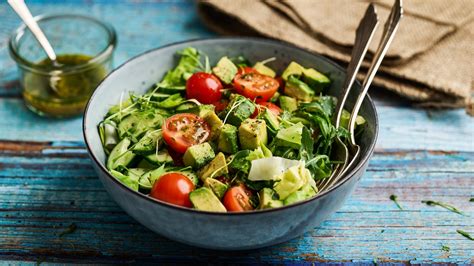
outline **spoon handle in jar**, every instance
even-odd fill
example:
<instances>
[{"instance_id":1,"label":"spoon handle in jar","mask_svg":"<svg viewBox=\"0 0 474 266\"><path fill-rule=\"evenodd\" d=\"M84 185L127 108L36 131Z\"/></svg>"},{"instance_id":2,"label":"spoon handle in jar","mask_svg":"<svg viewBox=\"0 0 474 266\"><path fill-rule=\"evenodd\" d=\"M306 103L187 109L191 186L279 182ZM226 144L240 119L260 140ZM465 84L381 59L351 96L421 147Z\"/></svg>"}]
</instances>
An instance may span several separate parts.
<instances>
[{"instance_id":1,"label":"spoon handle in jar","mask_svg":"<svg viewBox=\"0 0 474 266\"><path fill-rule=\"evenodd\" d=\"M19 16L25 24L30 30L34 36L43 48L46 53L48 57L52 62L56 61L56 54L54 50L41 29L40 28L23 0L8 0L9 4L12 8Z\"/></svg>"}]
</instances>

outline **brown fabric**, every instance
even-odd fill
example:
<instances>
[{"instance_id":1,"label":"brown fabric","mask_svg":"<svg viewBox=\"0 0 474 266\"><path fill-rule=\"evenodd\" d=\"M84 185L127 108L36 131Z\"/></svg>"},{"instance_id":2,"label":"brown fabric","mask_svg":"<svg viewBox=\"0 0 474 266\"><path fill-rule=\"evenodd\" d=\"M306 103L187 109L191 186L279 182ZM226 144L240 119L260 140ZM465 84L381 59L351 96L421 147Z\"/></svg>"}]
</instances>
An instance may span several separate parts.
<instances>
[{"instance_id":1,"label":"brown fabric","mask_svg":"<svg viewBox=\"0 0 474 266\"><path fill-rule=\"evenodd\" d=\"M448 107L465 105L470 97L472 86L472 63L474 48L474 6L471 0L457 0L453 1L437 0L413 0L404 2L404 15L399 30L382 66L373 83L425 105ZM283 40L304 48L320 53L343 63L348 62L356 28L369 2L345 0L324 0L320 1L304 0L268 0L264 1L242 0L207 0L199 2L198 9L200 16L208 26L219 33L231 35L258 35ZM393 0L380 0L376 2L377 10L381 22L374 40L380 39L384 23L390 11ZM379 43L375 40L369 51L373 52ZM363 66L368 67L368 61Z\"/></svg>"}]
</instances>

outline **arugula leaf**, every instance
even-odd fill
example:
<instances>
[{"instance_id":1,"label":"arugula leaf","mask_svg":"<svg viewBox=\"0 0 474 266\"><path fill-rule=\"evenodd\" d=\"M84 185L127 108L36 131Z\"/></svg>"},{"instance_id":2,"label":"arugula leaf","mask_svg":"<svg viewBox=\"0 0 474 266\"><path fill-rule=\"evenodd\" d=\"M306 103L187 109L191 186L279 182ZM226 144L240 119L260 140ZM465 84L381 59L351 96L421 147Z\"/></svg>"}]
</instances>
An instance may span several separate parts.
<instances>
[{"instance_id":1,"label":"arugula leaf","mask_svg":"<svg viewBox=\"0 0 474 266\"><path fill-rule=\"evenodd\" d=\"M188 47L177 53L177 54L181 55L178 65L173 69L167 72L162 81L157 84L157 87L164 87L185 86L186 82L186 78L193 74L198 68L204 68L200 60L200 56L199 51L192 47Z\"/></svg>"},{"instance_id":2,"label":"arugula leaf","mask_svg":"<svg viewBox=\"0 0 474 266\"><path fill-rule=\"evenodd\" d=\"M429 206L439 206L448 210L455 213L462 215L466 215L466 214L462 212L462 211L451 205L446 203L429 200L424 200L420 202L427 204Z\"/></svg>"},{"instance_id":3,"label":"arugula leaf","mask_svg":"<svg viewBox=\"0 0 474 266\"><path fill-rule=\"evenodd\" d=\"M471 236L468 232L458 229L457 232L458 233L468 239L474 241L474 237Z\"/></svg>"},{"instance_id":4,"label":"arugula leaf","mask_svg":"<svg viewBox=\"0 0 474 266\"><path fill-rule=\"evenodd\" d=\"M399 203L398 201L398 197L395 195L390 195L390 200L392 200L400 210L404 210L403 209Z\"/></svg>"},{"instance_id":5,"label":"arugula leaf","mask_svg":"<svg viewBox=\"0 0 474 266\"><path fill-rule=\"evenodd\" d=\"M306 166L310 171L313 175L314 179L317 180L323 179L328 177L331 175L332 169L329 157L326 155L316 155L315 157L310 160L306 162Z\"/></svg>"},{"instance_id":6,"label":"arugula leaf","mask_svg":"<svg viewBox=\"0 0 474 266\"><path fill-rule=\"evenodd\" d=\"M251 164L249 160L247 158L251 152L250 150L241 150L234 154L232 159L228 166L228 167L237 171L243 172L247 174L249 173L250 168Z\"/></svg>"},{"instance_id":7,"label":"arugula leaf","mask_svg":"<svg viewBox=\"0 0 474 266\"><path fill-rule=\"evenodd\" d=\"M302 131L301 140L301 146L299 152L299 158L300 160L304 160L306 162L310 161L313 157L314 143L314 141L308 128L307 127L303 127Z\"/></svg>"}]
</instances>

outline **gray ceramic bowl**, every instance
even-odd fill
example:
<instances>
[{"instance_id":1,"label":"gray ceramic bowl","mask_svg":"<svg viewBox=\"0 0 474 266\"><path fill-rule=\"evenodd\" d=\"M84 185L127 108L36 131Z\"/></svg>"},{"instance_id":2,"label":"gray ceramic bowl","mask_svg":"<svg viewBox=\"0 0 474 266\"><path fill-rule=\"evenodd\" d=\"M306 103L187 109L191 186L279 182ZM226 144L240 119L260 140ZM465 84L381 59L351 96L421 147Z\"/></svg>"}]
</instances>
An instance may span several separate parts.
<instances>
[{"instance_id":1,"label":"gray ceramic bowl","mask_svg":"<svg viewBox=\"0 0 474 266\"><path fill-rule=\"evenodd\" d=\"M146 52L126 62L114 71L100 84L91 98L85 111L83 124L84 138L96 172L109 194L127 213L149 229L171 239L191 245L212 249L233 250L252 249L276 244L292 239L317 226L340 207L354 190L356 184L365 171L374 148L378 131L376 109L368 96L362 106L361 113L369 124L361 139L362 154L361 159L346 181L327 192L322 193L311 199L281 208L240 213L217 213L198 211L168 204L154 199L130 189L108 174L105 166L106 156L102 148L97 128L98 123L103 119L110 106L117 104L123 91L134 91L142 94L155 83L161 79L165 72L176 64L175 52L190 46L209 54L212 64L222 56L234 56L243 55L254 62L272 57L278 58L269 65L279 72L292 60L308 67L313 67L329 75L333 82L329 93L337 96L344 80L344 69L333 62L323 57L281 42L254 38L214 38L208 39L188 41L170 45Z\"/></svg>"}]
</instances>

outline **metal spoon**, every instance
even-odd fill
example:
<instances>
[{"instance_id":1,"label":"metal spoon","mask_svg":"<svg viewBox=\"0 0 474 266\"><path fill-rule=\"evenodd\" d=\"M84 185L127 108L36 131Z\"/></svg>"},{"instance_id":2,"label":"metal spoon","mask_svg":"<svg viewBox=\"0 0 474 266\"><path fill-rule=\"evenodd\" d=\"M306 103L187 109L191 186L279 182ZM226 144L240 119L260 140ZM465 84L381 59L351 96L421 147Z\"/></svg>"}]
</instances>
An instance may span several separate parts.
<instances>
[{"instance_id":1,"label":"metal spoon","mask_svg":"<svg viewBox=\"0 0 474 266\"><path fill-rule=\"evenodd\" d=\"M402 0L396 0L388 19L384 26L384 30L381 41L372 61L367 74L363 82L362 90L357 99L350 117L349 124L350 139L349 148L353 156L347 165L339 174L340 179L336 182L341 182L347 178L343 175L348 172L354 165L360 155L360 146L356 144L354 134L356 119L364 99L378 69L394 37L399 25L399 23L403 15Z\"/></svg>"},{"instance_id":2,"label":"metal spoon","mask_svg":"<svg viewBox=\"0 0 474 266\"><path fill-rule=\"evenodd\" d=\"M357 74L365 56L378 24L378 17L374 5L370 4L365 13L357 28L354 46L352 50L350 63L349 63L346 76L341 94L336 107L337 112L333 122L336 128L339 128L342 113L344 106ZM330 177L320 180L317 184L317 186L320 191L324 190L332 185L340 174L345 168L346 164L349 159L349 153L346 146L338 136L333 144L331 160L342 162L342 163L336 165Z\"/></svg>"},{"instance_id":3,"label":"metal spoon","mask_svg":"<svg viewBox=\"0 0 474 266\"><path fill-rule=\"evenodd\" d=\"M56 54L50 43L42 31L23 0L8 0L9 4L12 8L19 16L32 33L42 47L46 54L53 64L58 64Z\"/></svg>"}]
</instances>

